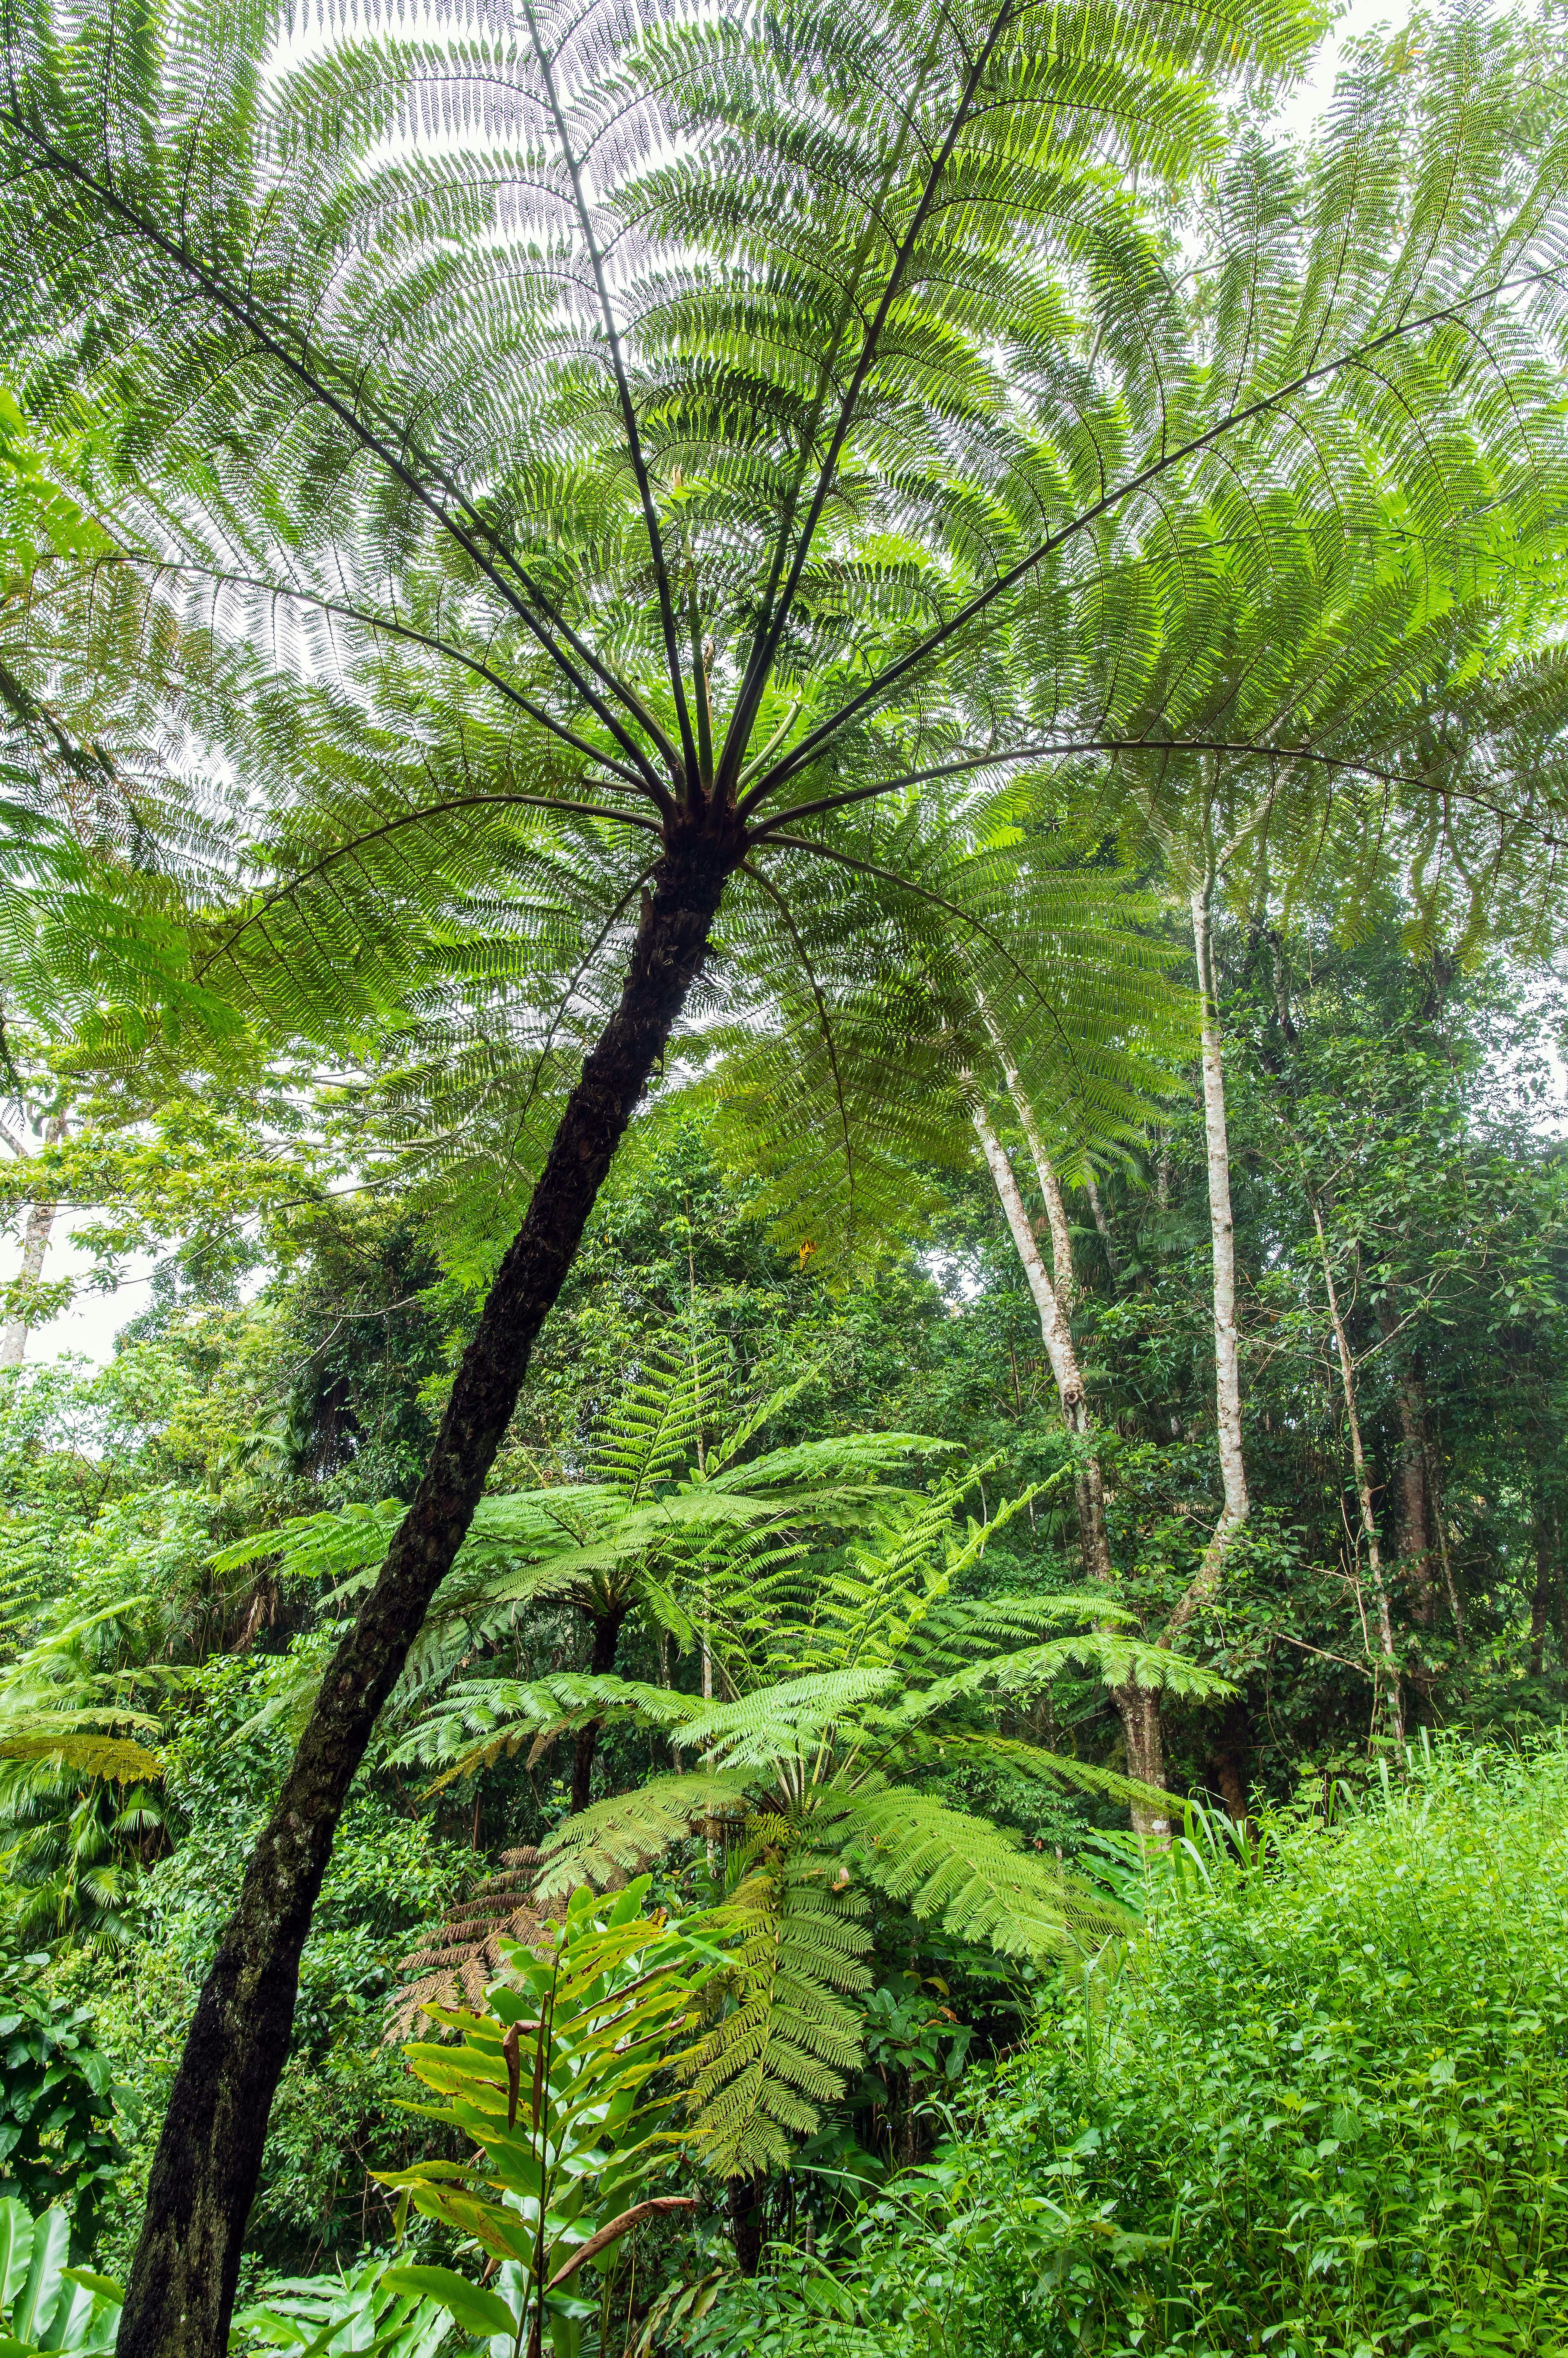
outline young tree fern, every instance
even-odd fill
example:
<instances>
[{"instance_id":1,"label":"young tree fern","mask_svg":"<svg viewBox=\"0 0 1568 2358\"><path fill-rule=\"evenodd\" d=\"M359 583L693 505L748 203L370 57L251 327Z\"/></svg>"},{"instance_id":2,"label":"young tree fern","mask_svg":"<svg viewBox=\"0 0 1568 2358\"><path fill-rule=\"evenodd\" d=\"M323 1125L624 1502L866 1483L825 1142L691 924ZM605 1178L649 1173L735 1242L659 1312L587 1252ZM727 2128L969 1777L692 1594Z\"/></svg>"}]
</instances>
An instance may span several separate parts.
<instances>
[{"instance_id":1,"label":"young tree fern","mask_svg":"<svg viewBox=\"0 0 1568 2358\"><path fill-rule=\"evenodd\" d=\"M1239 484L1255 547L1276 484L1316 478L1354 521L1365 485L1399 460L1424 535L1555 489L1561 138L1540 70L1518 93L1518 40L1473 21L1366 76L1323 139L1303 191L1260 144L1195 317L1159 219L1218 146L1221 80L1258 87L1300 64L1315 20L1291 2L973 0L936 15L909 0L746 12L701 1L451 12L433 37L343 36L289 50L282 6L170 0L135 14L5 0L0 289L22 403L49 431L77 390L113 389L115 557L20 602L6 625L24 680L93 634L192 648L182 742L218 744L256 813L201 962L265 1024L365 1041L399 1012L468 1037L460 1076L524 1214L453 1390L427 1474L323 1689L200 2005L161 2141L119 2340L124 2353L220 2352L307 1927L346 1789L429 1599L452 1563L599 1184L714 939L767 945L782 970L807 968L792 900L816 863L884 877L890 921L922 940L929 893L837 836L841 812L925 799L1107 732L1079 692L1078 649L1098 600L1099 525L1190 484Z\"/></svg>"},{"instance_id":2,"label":"young tree fern","mask_svg":"<svg viewBox=\"0 0 1568 2358\"><path fill-rule=\"evenodd\" d=\"M729 1893L716 1918L734 1943L730 2004L709 2031L697 2061L694 2092L705 2154L725 2177L746 2178L783 2163L794 2137L809 2133L861 2055L855 1995L868 1986L867 1897L880 1890L949 1932L1020 1956L1050 1954L1098 1918L1094 1897L1011 1833L944 1801L930 1783L958 1767L1001 1768L1010 1776L1153 1801L1125 1779L998 1732L1003 1705L1028 1701L1072 1665L1106 1680L1209 1696L1224 1690L1214 1675L1123 1633L1099 1598L968 1595L964 1582L992 1535L1028 1503L1028 1493L983 1522L954 1523L970 1476L888 1510L825 1576L796 1550L760 1580L744 1555L704 1566L708 1634L722 1693L713 1700L611 1677L460 1681L404 1741L403 1756L439 1766L443 1782L589 1722L634 1724L664 1735L687 1765L574 1814L542 1845L536 1901L581 1884L612 1885L697 1835L723 1849Z\"/></svg>"},{"instance_id":3,"label":"young tree fern","mask_svg":"<svg viewBox=\"0 0 1568 2358\"><path fill-rule=\"evenodd\" d=\"M722 1346L695 1342L688 1350L654 1350L607 1414L589 1446L589 1480L486 1497L411 1649L389 1707L396 1718L422 1706L475 1656L502 1650L535 1607L566 1603L589 1625L589 1677L613 1671L621 1629L631 1616L643 1616L687 1650L698 1643L702 1602L717 1580L730 1595L797 1558L803 1543L822 1547L865 1523L921 1463L949 1455L955 1444L908 1433L849 1433L747 1455L762 1432L811 1381L810 1374L752 1402L733 1403ZM316 1513L229 1546L214 1561L222 1572L265 1561L288 1584L327 1581L325 1609L344 1609L373 1581L404 1515L392 1500L379 1507ZM600 1724L589 1718L574 1732L571 1790L573 1810L587 1806ZM315 1699L319 1675L281 1682L265 1715L299 1718Z\"/></svg>"}]
</instances>

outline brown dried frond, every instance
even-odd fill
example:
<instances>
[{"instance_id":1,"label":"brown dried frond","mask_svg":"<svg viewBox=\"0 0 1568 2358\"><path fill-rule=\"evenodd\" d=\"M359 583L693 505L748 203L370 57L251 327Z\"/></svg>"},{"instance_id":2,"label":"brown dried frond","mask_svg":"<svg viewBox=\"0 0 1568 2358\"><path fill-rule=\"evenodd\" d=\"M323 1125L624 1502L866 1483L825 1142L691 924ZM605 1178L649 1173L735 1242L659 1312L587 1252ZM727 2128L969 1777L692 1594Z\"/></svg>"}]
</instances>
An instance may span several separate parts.
<instances>
[{"instance_id":1,"label":"brown dried frond","mask_svg":"<svg viewBox=\"0 0 1568 2358\"><path fill-rule=\"evenodd\" d=\"M412 2036L423 2009L431 2004L482 2006L487 1984L498 1974L503 1963L499 1944L503 1939L533 1946L540 1938L545 1921L533 1903L533 1885L542 1854L525 1845L502 1854L502 1871L481 1881L466 1898L453 1905L435 1938L403 1959L401 1973L416 1977L404 1981L389 2000L385 2038L390 2044Z\"/></svg>"}]
</instances>

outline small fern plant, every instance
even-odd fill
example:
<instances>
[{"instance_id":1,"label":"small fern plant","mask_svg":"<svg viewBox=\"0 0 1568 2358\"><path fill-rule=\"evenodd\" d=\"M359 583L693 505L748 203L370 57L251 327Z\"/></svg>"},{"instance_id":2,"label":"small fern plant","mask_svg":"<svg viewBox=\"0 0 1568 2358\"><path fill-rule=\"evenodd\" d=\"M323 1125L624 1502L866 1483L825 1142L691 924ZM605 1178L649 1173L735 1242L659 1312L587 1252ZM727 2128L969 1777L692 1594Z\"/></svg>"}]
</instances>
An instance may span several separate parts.
<instances>
[{"instance_id":1,"label":"small fern plant","mask_svg":"<svg viewBox=\"0 0 1568 2358\"><path fill-rule=\"evenodd\" d=\"M923 1920L1012 1955L1045 1956L1104 1918L1103 1906L1008 1829L950 1804L935 1787L957 1768L999 1768L1017 1778L1131 1796L1127 1780L1001 1733L998 1718L1074 1666L1117 1686L1133 1681L1200 1696L1225 1691L1213 1674L1110 1628L1103 1597L976 1595L965 1585L990 1539L1039 1492L1025 1492L982 1522L958 1516L973 1474L883 1509L826 1577L800 1549L762 1571L740 1556L709 1564L704 1629L720 1691L712 1699L604 1675L461 1681L404 1741L403 1757L438 1766L441 1783L587 1724L628 1723L663 1735L676 1754L676 1768L571 1816L544 1845L537 1894L611 1884L700 1843L708 1864L712 1929L730 1943L726 2003L689 2060L698 2150L725 2178L752 2177L784 2164L795 2140L812 2132L862 2057L859 1994L868 1988L866 1913L873 1892L907 1904Z\"/></svg>"}]
</instances>

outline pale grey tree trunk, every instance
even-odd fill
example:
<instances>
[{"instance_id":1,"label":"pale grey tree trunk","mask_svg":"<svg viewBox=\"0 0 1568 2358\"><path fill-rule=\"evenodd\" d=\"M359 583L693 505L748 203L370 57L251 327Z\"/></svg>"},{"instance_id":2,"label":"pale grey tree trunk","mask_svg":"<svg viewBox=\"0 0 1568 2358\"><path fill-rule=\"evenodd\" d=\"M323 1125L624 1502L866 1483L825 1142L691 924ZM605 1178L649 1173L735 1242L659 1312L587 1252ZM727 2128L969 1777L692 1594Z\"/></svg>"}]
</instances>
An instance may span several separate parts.
<instances>
[{"instance_id":1,"label":"pale grey tree trunk","mask_svg":"<svg viewBox=\"0 0 1568 2358\"><path fill-rule=\"evenodd\" d=\"M1109 1217L1102 1203L1092 1171L1087 1175L1084 1183L1092 1217L1105 1254L1112 1288L1119 1287L1120 1281L1119 1260L1114 1233Z\"/></svg>"},{"instance_id":2,"label":"pale grey tree trunk","mask_svg":"<svg viewBox=\"0 0 1568 2358\"><path fill-rule=\"evenodd\" d=\"M1330 1316L1336 1345L1363 1536L1366 1543L1381 1660L1377 1666L1379 1680L1387 1680L1391 1730L1397 1742L1402 1743L1404 1735L1403 1700L1395 1653L1390 1605L1361 1433L1354 1377L1354 1364L1339 1305L1323 1221L1315 1195L1309 1186L1306 1193L1319 1247Z\"/></svg>"},{"instance_id":3,"label":"pale grey tree trunk","mask_svg":"<svg viewBox=\"0 0 1568 2358\"><path fill-rule=\"evenodd\" d=\"M38 1284L58 1210L56 1203L35 1203L30 1208L24 1233L22 1258L17 1284L29 1292ZM31 1326L25 1309L27 1293L23 1293L23 1306L5 1325L0 1336L0 1367L20 1365L24 1361L26 1343ZM44 1125L43 1137L45 1145L56 1144L64 1134L64 1120L53 1117Z\"/></svg>"},{"instance_id":4,"label":"pale grey tree trunk","mask_svg":"<svg viewBox=\"0 0 1568 2358\"><path fill-rule=\"evenodd\" d=\"M1009 1156L979 1099L971 1106L971 1119L995 1186L1039 1316L1043 1339L1068 1433L1080 1442L1089 1442L1094 1428L1061 1286L1048 1272ZM1165 1778L1159 1693L1130 1682L1111 1692L1123 1727L1130 1777L1158 1790ZM1098 1455L1088 1446L1081 1452L1076 1471L1076 1493L1081 1545L1087 1574L1093 1580L1108 1585L1114 1576L1105 1519L1103 1479ZM1062 1193L1031 1112L1024 1130L1040 1174L1054 1238L1057 1232L1044 1176L1048 1173L1059 1208ZM1134 1828L1159 1842L1169 1838L1169 1819L1155 1810L1133 1808ZM1070 1242L1064 1208L1060 1210L1062 1253L1056 1263L1058 1274L1065 1271L1071 1299ZM1008 1074L1016 1104L1022 1098L1014 1075Z\"/></svg>"},{"instance_id":5,"label":"pale grey tree trunk","mask_svg":"<svg viewBox=\"0 0 1568 2358\"><path fill-rule=\"evenodd\" d=\"M1195 1576L1172 1613L1165 1635L1173 1636L1220 1589L1227 1555L1250 1512L1242 1434L1234 1230L1223 1056L1213 964L1210 917L1213 874L1207 872L1190 896L1201 1011L1201 1066L1212 1265L1212 1308L1216 1371L1216 1420L1222 1492L1222 1509Z\"/></svg>"}]
</instances>

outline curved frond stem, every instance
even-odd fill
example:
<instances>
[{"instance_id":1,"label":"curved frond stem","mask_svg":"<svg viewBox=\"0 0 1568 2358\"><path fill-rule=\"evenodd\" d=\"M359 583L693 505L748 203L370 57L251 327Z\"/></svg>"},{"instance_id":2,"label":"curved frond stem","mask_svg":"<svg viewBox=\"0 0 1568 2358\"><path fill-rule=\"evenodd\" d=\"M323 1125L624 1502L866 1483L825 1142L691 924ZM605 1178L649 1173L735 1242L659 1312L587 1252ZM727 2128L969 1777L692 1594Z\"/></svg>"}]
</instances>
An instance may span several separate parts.
<instances>
[{"instance_id":1,"label":"curved frond stem","mask_svg":"<svg viewBox=\"0 0 1568 2358\"><path fill-rule=\"evenodd\" d=\"M842 1138L852 1216L855 1184L855 1156L840 1065L832 1024L822 989L809 955L784 896L767 876L749 860L741 862L741 871L755 882L774 905L786 929L812 994L832 1078Z\"/></svg>"},{"instance_id":2,"label":"curved frond stem","mask_svg":"<svg viewBox=\"0 0 1568 2358\"><path fill-rule=\"evenodd\" d=\"M1009 967L1025 991L1041 1008L1060 1037L1068 1066L1076 1070L1079 1059L1058 1009L1009 950L1003 938L973 913L954 901L886 866L801 837L773 835L769 843L817 856L851 871L877 878L932 903L984 938Z\"/></svg>"},{"instance_id":3,"label":"curved frond stem","mask_svg":"<svg viewBox=\"0 0 1568 2358\"><path fill-rule=\"evenodd\" d=\"M524 9L529 33L570 185L591 268L611 357L629 457L638 491L652 559L667 665L680 736L688 801L695 801L700 791L699 763L685 688L676 614L665 551L640 432L601 256L584 195L581 175L531 1L525 0Z\"/></svg>"},{"instance_id":4,"label":"curved frond stem","mask_svg":"<svg viewBox=\"0 0 1568 2358\"><path fill-rule=\"evenodd\" d=\"M654 820L613 807L517 793L456 796L403 814L341 844L270 893L239 921L197 972L205 975L219 959L232 954L234 943L253 924L263 923L270 910L291 900L307 884L324 875L342 859L355 859L366 845L386 839L404 829L460 810L489 806L537 808L572 817L588 817L631 827L663 839L663 829Z\"/></svg>"},{"instance_id":5,"label":"curved frond stem","mask_svg":"<svg viewBox=\"0 0 1568 2358\"><path fill-rule=\"evenodd\" d=\"M535 1059L534 1072L514 1125L514 1138L520 1134L522 1126L534 1104L552 1046L581 981L639 892L644 889L656 870L657 860L646 863L621 896L578 965L566 990L560 993L546 1035Z\"/></svg>"},{"instance_id":6,"label":"curved frond stem","mask_svg":"<svg viewBox=\"0 0 1568 2358\"><path fill-rule=\"evenodd\" d=\"M827 744L849 720L884 698L891 690L1088 526L1183 462L1202 453L1238 428L1275 410L1307 387L1358 367L1368 367L1373 356L1398 341L1444 324L1459 324L1465 309L1519 289L1552 281L1553 273L1539 270L1509 276L1476 291L1474 295L1405 320L1310 369L1225 416L1205 431L1165 452L1079 513L966 602L952 616L877 675L861 691L825 719L765 775L752 794L753 803L775 790Z\"/></svg>"},{"instance_id":7,"label":"curved frond stem","mask_svg":"<svg viewBox=\"0 0 1568 2358\"><path fill-rule=\"evenodd\" d=\"M326 615L350 621L373 633L416 645L450 661L492 687L559 741L592 760L597 765L653 803L665 818L674 818L676 808L664 786L619 762L557 719L484 661L446 640L384 615L293 585L277 583L217 568L127 552L123 561L166 575L193 574L224 587L246 590L274 600L308 606Z\"/></svg>"},{"instance_id":8,"label":"curved frond stem","mask_svg":"<svg viewBox=\"0 0 1568 2358\"><path fill-rule=\"evenodd\" d=\"M499 544L468 500L421 451L422 461L478 529L466 529L433 492L428 482L361 413L358 404L335 391L307 350L298 350L257 306L241 297L178 241L121 196L112 181L100 179L38 131L13 104L0 108L0 116L38 152L43 161L106 209L191 280L212 304L243 330L399 481L442 531L448 534L526 626L547 655L654 785L660 782L644 751L558 643L562 639L653 741L674 776L678 776L678 756L664 730L633 689L607 668L540 592L529 574ZM503 577L503 565L525 586L526 599ZM497 552L492 559L481 540Z\"/></svg>"},{"instance_id":9,"label":"curved frond stem","mask_svg":"<svg viewBox=\"0 0 1568 2358\"><path fill-rule=\"evenodd\" d=\"M1417 784L1401 773L1357 758L1272 744L1266 741L1236 741L1201 738L1159 739L1141 736L1135 738L1095 737L1059 741L964 757L788 808L773 816L752 832L748 839L754 844L768 840L778 828L906 788L1016 763L1058 759L1090 753L1183 752L1216 752L1277 761L1296 761L1366 775L1388 784ZM752 805L749 796L741 815Z\"/></svg>"}]
</instances>

